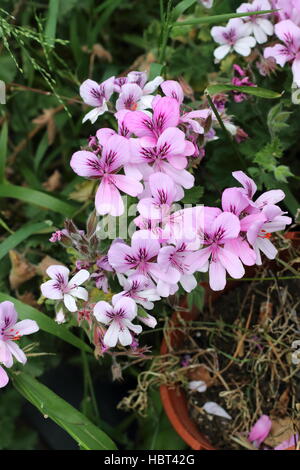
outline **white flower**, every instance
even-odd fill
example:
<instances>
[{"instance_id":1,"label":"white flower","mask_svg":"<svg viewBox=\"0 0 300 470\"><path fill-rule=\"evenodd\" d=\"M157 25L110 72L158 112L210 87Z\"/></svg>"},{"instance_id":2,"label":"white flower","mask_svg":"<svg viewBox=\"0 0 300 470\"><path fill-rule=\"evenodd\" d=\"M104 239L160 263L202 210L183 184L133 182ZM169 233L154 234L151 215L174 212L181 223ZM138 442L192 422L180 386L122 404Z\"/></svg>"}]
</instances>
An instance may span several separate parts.
<instances>
[{"instance_id":1,"label":"white flower","mask_svg":"<svg viewBox=\"0 0 300 470\"><path fill-rule=\"evenodd\" d=\"M87 301L88 297L88 293L86 289L79 286L89 278L89 271L82 269L69 280L69 269L61 265L53 265L48 268L46 272L51 279L41 285L41 290L44 297L55 300L63 300L65 307L71 312L77 312L77 307L75 298L78 298Z\"/></svg>"},{"instance_id":2,"label":"white flower","mask_svg":"<svg viewBox=\"0 0 300 470\"><path fill-rule=\"evenodd\" d=\"M211 33L215 42L216 42L222 45L216 49L215 48L214 55L218 62L223 59L229 52L234 51L243 56L248 56L251 52L251 48L255 46L256 42L254 38L250 35L251 31L248 25L244 23L241 19L237 18L232 18L228 23L226 27L222 27L216 26L211 29Z\"/></svg>"},{"instance_id":3,"label":"white flower","mask_svg":"<svg viewBox=\"0 0 300 470\"><path fill-rule=\"evenodd\" d=\"M274 29L273 25L270 20L265 17L268 15L251 15L242 19L248 25L250 33L253 34L258 44L266 43L269 35L270 36L274 33ZM271 10L272 8L268 0L256 0L252 3L245 3L241 4L237 11L239 13L243 13L259 11Z\"/></svg>"}]
</instances>

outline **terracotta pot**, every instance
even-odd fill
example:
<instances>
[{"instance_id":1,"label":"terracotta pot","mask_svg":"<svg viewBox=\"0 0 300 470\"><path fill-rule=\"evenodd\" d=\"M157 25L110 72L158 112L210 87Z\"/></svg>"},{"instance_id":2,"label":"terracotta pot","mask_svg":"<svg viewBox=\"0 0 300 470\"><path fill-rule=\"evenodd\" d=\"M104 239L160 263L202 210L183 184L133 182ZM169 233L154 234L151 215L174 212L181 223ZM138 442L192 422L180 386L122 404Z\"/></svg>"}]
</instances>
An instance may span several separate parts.
<instances>
[{"instance_id":1,"label":"terracotta pot","mask_svg":"<svg viewBox=\"0 0 300 470\"><path fill-rule=\"evenodd\" d=\"M164 409L172 425L178 434L192 450L216 450L200 431L198 427L191 417L189 413L185 391L180 386L169 387L163 384L160 388L160 395ZM210 289L208 283L201 283L205 289L205 303L215 302L224 292L215 292ZM178 330L174 329L170 334L170 341L174 349L178 349L182 343L184 335ZM190 321L196 319L198 315L197 308L187 312L180 312L180 316L186 321ZM300 245L300 232L288 232L284 236L293 241L296 245ZM163 339L160 351L162 355L168 353L168 347L165 339ZM231 281L227 283L225 292L235 287L240 281ZM178 314L179 313L175 312L172 319L175 328L179 323ZM296 450L293 447L285 450ZM251 275L251 267L250 269L250 277Z\"/></svg>"}]
</instances>

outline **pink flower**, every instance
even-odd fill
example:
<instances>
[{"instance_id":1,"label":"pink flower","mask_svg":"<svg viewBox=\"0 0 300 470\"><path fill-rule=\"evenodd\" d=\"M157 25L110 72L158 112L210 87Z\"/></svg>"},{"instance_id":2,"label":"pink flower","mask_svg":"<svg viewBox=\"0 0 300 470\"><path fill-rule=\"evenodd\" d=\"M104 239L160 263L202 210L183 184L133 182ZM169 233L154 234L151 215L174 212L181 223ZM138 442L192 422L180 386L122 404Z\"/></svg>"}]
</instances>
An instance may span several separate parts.
<instances>
[{"instance_id":1,"label":"pink flower","mask_svg":"<svg viewBox=\"0 0 300 470\"><path fill-rule=\"evenodd\" d=\"M138 202L137 208L142 217L148 220L157 220L161 221L168 217L171 211L171 207L174 201L177 200L177 190L172 178L166 174L158 172L149 176L149 184L151 195L152 197L143 198Z\"/></svg>"},{"instance_id":2,"label":"pink flower","mask_svg":"<svg viewBox=\"0 0 300 470\"><path fill-rule=\"evenodd\" d=\"M176 99L165 97L162 98L158 97L153 104L153 115L149 116L140 111L135 111L129 112L126 116L126 122L128 129L138 137L147 137L148 141L156 144L157 140L166 129L170 127L176 127L179 122L179 104Z\"/></svg>"},{"instance_id":3,"label":"pink flower","mask_svg":"<svg viewBox=\"0 0 300 470\"><path fill-rule=\"evenodd\" d=\"M63 300L65 307L71 312L77 311L76 298L87 301L88 297L88 293L86 289L79 286L89 278L89 272L83 269L79 271L69 280L69 269L64 266L58 265L51 265L46 272L51 279L41 285L41 290L44 297L55 300Z\"/></svg>"},{"instance_id":4,"label":"pink flower","mask_svg":"<svg viewBox=\"0 0 300 470\"><path fill-rule=\"evenodd\" d=\"M161 300L157 292L156 287L152 280L148 277L138 274L134 274L127 278L123 274L118 274L118 278L119 282L124 289L123 291L113 296L115 299L119 299L121 297L126 297L131 298L137 303L141 305L147 309L153 309L154 307L153 301Z\"/></svg>"},{"instance_id":5,"label":"pink flower","mask_svg":"<svg viewBox=\"0 0 300 470\"><path fill-rule=\"evenodd\" d=\"M159 76L150 82L146 83L146 85L144 81L139 74L143 74L143 72L130 72L127 79L128 79L127 83L123 84L120 89L120 93L119 97L116 102L116 107L117 111L124 109L133 111L138 110L143 110L151 108L152 102L155 96L150 93L153 93L159 85L163 82L163 78ZM147 73L146 78L147 80Z\"/></svg>"},{"instance_id":6,"label":"pink flower","mask_svg":"<svg viewBox=\"0 0 300 470\"><path fill-rule=\"evenodd\" d=\"M234 64L233 66L235 73L239 76L234 76L232 79L232 84L236 86L256 86L255 84L251 82L249 77L247 76L247 72L242 69L238 65ZM247 99L247 95L245 93L241 93L237 91L233 91L233 95L235 103L236 102L241 102ZM244 134L248 137L246 133Z\"/></svg>"},{"instance_id":7,"label":"pink flower","mask_svg":"<svg viewBox=\"0 0 300 470\"><path fill-rule=\"evenodd\" d=\"M22 336L37 332L39 328L36 322L32 320L24 320L17 323L18 316L13 303L9 301L0 302L0 363L9 368L13 366L13 355L19 363L26 364L27 359L24 353L16 343ZM0 387L6 385L8 380L5 372L2 368L0 371Z\"/></svg>"},{"instance_id":8,"label":"pink flower","mask_svg":"<svg viewBox=\"0 0 300 470\"><path fill-rule=\"evenodd\" d=\"M100 84L90 79L86 80L81 84L80 89L80 95L85 103L89 105L95 108L84 116L82 123L89 119L93 124L99 116L106 112L108 108L106 103L110 98L114 90L114 77L110 77L110 78Z\"/></svg>"},{"instance_id":9,"label":"pink flower","mask_svg":"<svg viewBox=\"0 0 300 470\"><path fill-rule=\"evenodd\" d=\"M104 301L97 302L94 308L94 315L99 322L109 326L104 336L103 341L106 346L115 347L118 341L123 346L129 346L132 342L132 337L130 330L139 335L143 328L139 325L135 325L131 322L137 315L137 310L136 303L130 298L122 297L118 299L112 299L112 305Z\"/></svg>"},{"instance_id":10,"label":"pink flower","mask_svg":"<svg viewBox=\"0 0 300 470\"><path fill-rule=\"evenodd\" d=\"M282 67L288 62L292 62L292 69L294 81L300 87L300 28L290 20L285 20L280 22L275 25L275 32L277 36L284 44L277 44L272 47L267 47L264 51L264 57L267 58L273 57L276 61L276 63Z\"/></svg>"},{"instance_id":11,"label":"pink flower","mask_svg":"<svg viewBox=\"0 0 300 470\"><path fill-rule=\"evenodd\" d=\"M211 30L212 38L218 43L222 45L216 49L215 48L214 54L215 58L219 61L223 59L229 52L234 51L243 56L249 56L251 52L251 48L255 46L256 41L251 35L250 37L251 32L248 25L244 23L240 18L232 18L228 23L226 27L215 26Z\"/></svg>"},{"instance_id":12,"label":"pink flower","mask_svg":"<svg viewBox=\"0 0 300 470\"><path fill-rule=\"evenodd\" d=\"M280 10L275 13L275 14L280 20L284 20L288 19L292 20L295 24L300 25L300 0L272 0L272 8Z\"/></svg>"},{"instance_id":13,"label":"pink flower","mask_svg":"<svg viewBox=\"0 0 300 470\"><path fill-rule=\"evenodd\" d=\"M0 388L1 388L5 387L8 383L9 382L9 378L5 370L0 366Z\"/></svg>"},{"instance_id":14,"label":"pink flower","mask_svg":"<svg viewBox=\"0 0 300 470\"><path fill-rule=\"evenodd\" d=\"M234 278L238 279L244 276L245 270L238 256L225 248L226 244L233 239L237 238L240 232L240 222L237 216L228 212L222 212L216 208L206 208L204 218L204 230L202 234L200 233L204 247L194 254L194 261L197 265L199 270L203 270L210 259L209 266L209 279L210 287L216 291L224 289L226 282L226 270Z\"/></svg>"},{"instance_id":15,"label":"pink flower","mask_svg":"<svg viewBox=\"0 0 300 470\"><path fill-rule=\"evenodd\" d=\"M266 439L270 432L272 426L272 422L270 418L266 415L262 415L254 425L251 430L248 437L249 441L251 442L258 448L265 439Z\"/></svg>"},{"instance_id":16,"label":"pink flower","mask_svg":"<svg viewBox=\"0 0 300 470\"><path fill-rule=\"evenodd\" d=\"M143 185L135 179L125 175L120 174L116 174L129 158L128 141L123 137L116 135L112 135L107 141L103 147L102 154L100 158L92 152L86 151L78 151L73 154L70 164L74 172L81 176L88 178L102 180L96 193L95 200L95 205L97 212L101 215L110 214L114 216L120 216L124 211L124 205L119 190L120 190L132 196L136 196L143 191Z\"/></svg>"},{"instance_id":17,"label":"pink flower","mask_svg":"<svg viewBox=\"0 0 300 470\"><path fill-rule=\"evenodd\" d=\"M243 17L243 21L248 25L249 29L249 34L253 34L258 44L267 43L268 37L272 35L274 30L273 25L270 20L267 19L267 14L265 15L255 15L247 17ZM255 0L251 3L243 3L235 10L239 13L262 11L271 10L272 8L268 0Z\"/></svg>"},{"instance_id":18,"label":"pink flower","mask_svg":"<svg viewBox=\"0 0 300 470\"><path fill-rule=\"evenodd\" d=\"M112 244L108 252L108 259L111 266L119 273L128 273L128 272L145 275L156 275L158 270L156 262L154 261L160 249L160 243L151 237L151 233L145 230L141 230L134 233L132 239L132 244L129 246L122 242L117 242Z\"/></svg>"}]
</instances>

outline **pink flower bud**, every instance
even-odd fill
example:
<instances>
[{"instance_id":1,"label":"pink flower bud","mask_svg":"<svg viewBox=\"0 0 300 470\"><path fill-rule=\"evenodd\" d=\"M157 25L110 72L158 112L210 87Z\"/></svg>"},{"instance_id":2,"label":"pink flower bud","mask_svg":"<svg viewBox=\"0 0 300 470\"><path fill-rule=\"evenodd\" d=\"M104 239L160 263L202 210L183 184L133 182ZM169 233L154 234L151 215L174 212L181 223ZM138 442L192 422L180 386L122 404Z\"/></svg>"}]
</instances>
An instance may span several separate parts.
<instances>
[{"instance_id":1,"label":"pink flower bud","mask_svg":"<svg viewBox=\"0 0 300 470\"><path fill-rule=\"evenodd\" d=\"M254 425L251 430L248 437L249 441L250 441L257 447L259 447L262 442L266 439L270 432L272 426L272 422L270 418L266 415L262 415Z\"/></svg>"}]
</instances>

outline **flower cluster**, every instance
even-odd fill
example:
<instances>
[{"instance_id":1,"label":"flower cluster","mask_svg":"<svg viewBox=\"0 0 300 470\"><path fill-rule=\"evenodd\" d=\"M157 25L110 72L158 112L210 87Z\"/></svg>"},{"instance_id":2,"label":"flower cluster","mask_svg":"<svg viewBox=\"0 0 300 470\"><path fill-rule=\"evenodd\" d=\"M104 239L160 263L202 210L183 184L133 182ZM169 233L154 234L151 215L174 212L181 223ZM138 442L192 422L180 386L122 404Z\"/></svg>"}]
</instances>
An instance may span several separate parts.
<instances>
[{"instance_id":1,"label":"flower cluster","mask_svg":"<svg viewBox=\"0 0 300 470\"><path fill-rule=\"evenodd\" d=\"M64 322L66 312L78 312L78 323L86 321L93 334L97 351L103 352L118 344L138 350L137 336L142 330L142 323L153 328L158 321L146 311L153 310L155 302L174 294L181 288L188 293L197 287L197 272L209 272L209 286L214 290L223 290L226 284L226 274L236 279L242 278L245 272L244 266L262 265L261 251L270 259L275 259L277 251L270 239L272 232L284 229L292 220L276 204L284 199L284 193L280 190L269 191L255 198L257 188L253 180L241 171L234 172L233 177L242 185L225 189L221 199L221 208L204 206L184 207L180 204L186 190L192 188L195 183L191 168L199 156L203 155L205 143L216 138L214 127L217 121L203 101L201 109L193 109L184 102L184 91L178 82L157 77L149 82L145 72L131 72L125 77L117 78L113 77L100 84L87 79L80 87L80 93L86 103L95 107L86 117L93 121L104 111L110 109L116 120L116 128L100 128L88 141L87 148L74 152L70 164L75 173L98 183L95 198L95 210L88 219L86 232L78 229L72 221L66 220L65 228L54 233L49 240L73 247L78 255L75 265L77 273L69 280L69 269L60 265L50 266L47 271L50 279L41 286L43 296L55 301L58 323ZM121 192L137 198L137 215L134 219L135 230L132 236L114 239L109 247L101 248L97 234L99 216L121 217L125 210ZM235 127L226 115L225 100L221 94L212 98L228 130ZM88 291L81 285L86 282L103 292L102 299L97 302L90 299ZM242 69L236 66L237 80L252 85ZM121 292L111 295L116 280ZM244 97L236 95L238 102ZM153 94L159 87L161 91Z\"/></svg>"},{"instance_id":2,"label":"flower cluster","mask_svg":"<svg viewBox=\"0 0 300 470\"><path fill-rule=\"evenodd\" d=\"M263 55L263 60L257 63L259 71L264 75L276 69L276 64L282 67L287 63L291 65L292 69L294 84L300 88L300 4L299 0L254 0L253 2L243 3L236 9L237 13L241 13L265 11L276 9L276 12L264 14L247 16L231 19L225 27L213 27L211 31L212 37L220 46L215 49L214 54L217 62L221 60L230 52L234 52L245 57L249 56L255 46L265 44L270 41L271 45L264 48ZM276 42L274 46L274 38Z\"/></svg>"},{"instance_id":3,"label":"flower cluster","mask_svg":"<svg viewBox=\"0 0 300 470\"><path fill-rule=\"evenodd\" d=\"M18 322L18 315L12 302L8 301L0 302L0 364L2 364L7 368L11 368L13 364L13 356L20 363L25 364L27 360L26 356L22 350L17 344L22 336L37 332L40 329L35 321L27 319ZM5 387L9 380L8 376L4 368L0 365L0 388Z\"/></svg>"}]
</instances>

